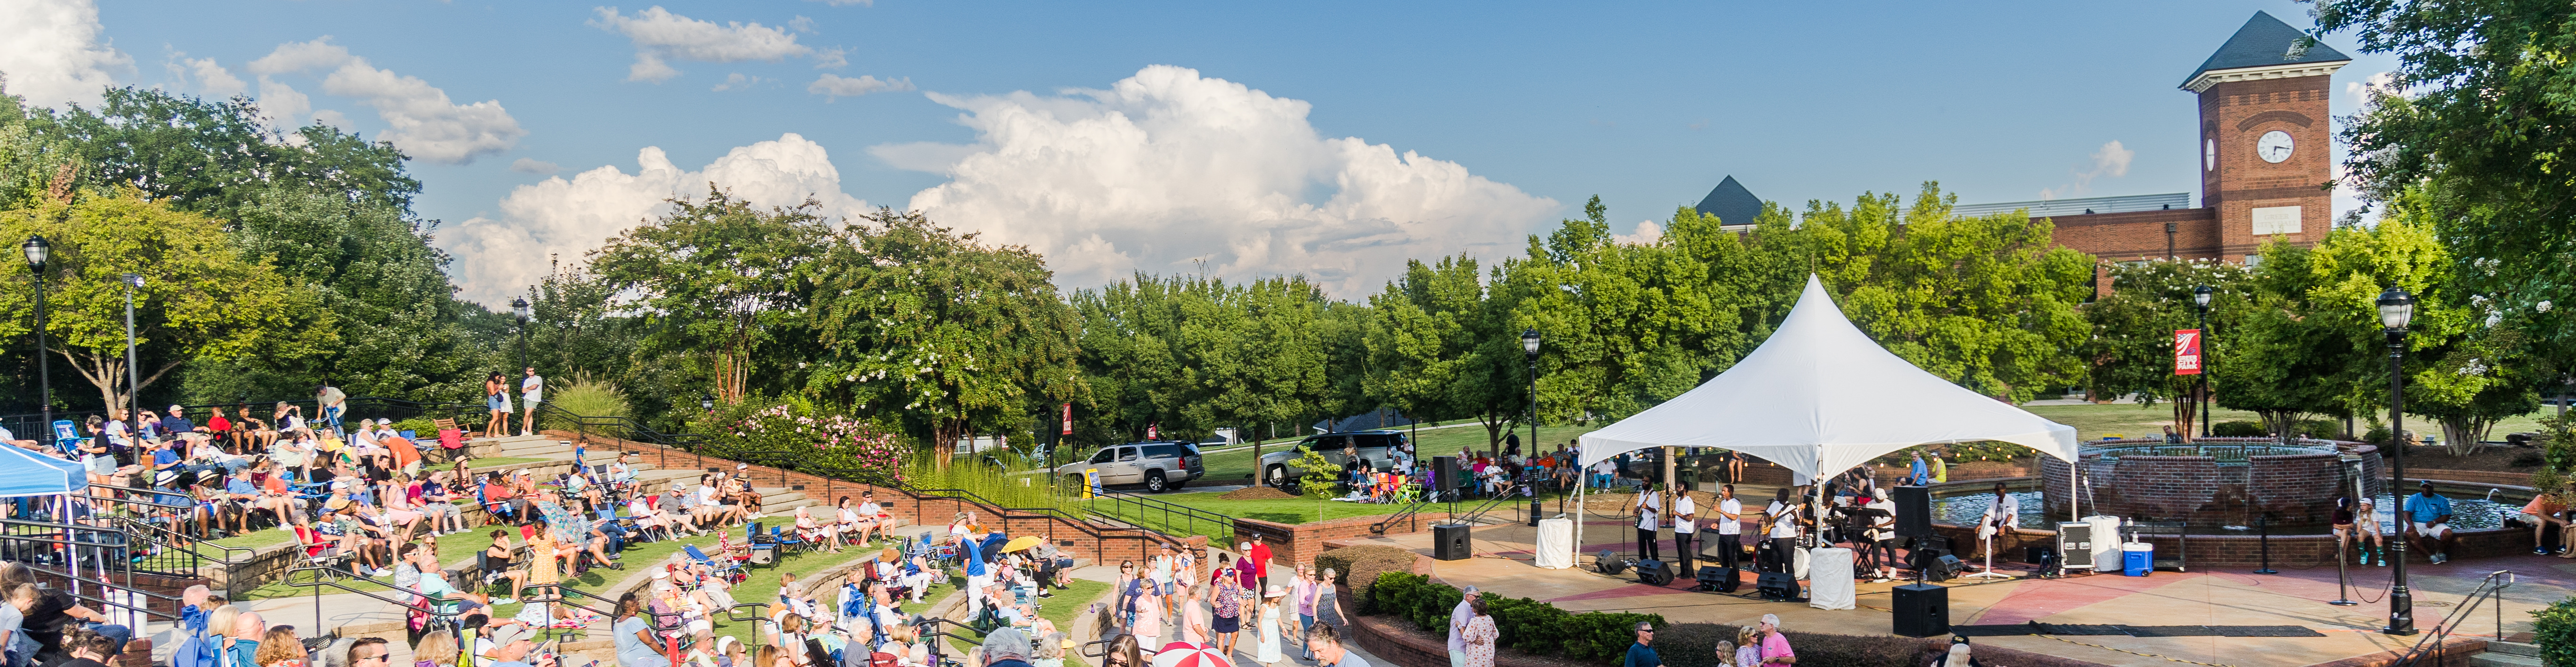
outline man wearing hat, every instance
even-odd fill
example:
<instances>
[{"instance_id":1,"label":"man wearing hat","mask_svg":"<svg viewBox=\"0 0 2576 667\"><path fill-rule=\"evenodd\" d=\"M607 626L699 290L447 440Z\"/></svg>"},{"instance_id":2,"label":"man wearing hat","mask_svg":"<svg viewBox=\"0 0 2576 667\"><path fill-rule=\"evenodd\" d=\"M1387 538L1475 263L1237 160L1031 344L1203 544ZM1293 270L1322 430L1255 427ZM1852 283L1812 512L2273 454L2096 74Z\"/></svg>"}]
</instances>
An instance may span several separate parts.
<instances>
[{"instance_id":1,"label":"man wearing hat","mask_svg":"<svg viewBox=\"0 0 2576 667\"><path fill-rule=\"evenodd\" d=\"M1474 619L1474 612L1471 605L1480 595L1479 589L1472 584L1464 588L1462 601L1455 606L1448 624L1447 648L1452 667L1465 667L1467 660L1465 637L1466 626Z\"/></svg>"},{"instance_id":2,"label":"man wearing hat","mask_svg":"<svg viewBox=\"0 0 2576 667\"><path fill-rule=\"evenodd\" d=\"M1032 649L1033 644L1026 634L1017 628L1002 627L987 635L982 646L983 667L1031 667Z\"/></svg>"},{"instance_id":3,"label":"man wearing hat","mask_svg":"<svg viewBox=\"0 0 2576 667\"><path fill-rule=\"evenodd\" d=\"M1655 631L1651 622L1639 621L1634 628L1635 642L1627 650L1622 663L1622 667L1661 667L1662 663L1659 655L1651 646Z\"/></svg>"},{"instance_id":4,"label":"man wearing hat","mask_svg":"<svg viewBox=\"0 0 2576 667\"><path fill-rule=\"evenodd\" d=\"M540 655L533 662L529 658L535 647L533 639L537 631L525 625L511 625L501 627L492 632L488 649L482 655L491 660L494 667L553 667L556 659L551 655Z\"/></svg>"},{"instance_id":5,"label":"man wearing hat","mask_svg":"<svg viewBox=\"0 0 2576 667\"><path fill-rule=\"evenodd\" d=\"M1763 614L1758 630L1760 637L1760 653L1763 665L1790 665L1797 661L1788 641L1779 629L1780 621L1776 614Z\"/></svg>"}]
</instances>

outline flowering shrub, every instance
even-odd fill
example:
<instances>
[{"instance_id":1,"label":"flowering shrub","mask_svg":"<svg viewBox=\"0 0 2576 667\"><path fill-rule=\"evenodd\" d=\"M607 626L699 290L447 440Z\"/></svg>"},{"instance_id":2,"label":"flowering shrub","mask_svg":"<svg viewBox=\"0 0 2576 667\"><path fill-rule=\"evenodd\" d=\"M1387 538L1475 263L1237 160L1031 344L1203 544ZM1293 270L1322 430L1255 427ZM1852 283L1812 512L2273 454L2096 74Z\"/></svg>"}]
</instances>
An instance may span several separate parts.
<instances>
[{"instance_id":1,"label":"flowering shrub","mask_svg":"<svg viewBox=\"0 0 2576 667\"><path fill-rule=\"evenodd\" d=\"M908 447L896 433L865 420L823 411L801 401L762 401L755 399L722 408L700 420L700 432L710 434L712 453L739 458L791 458L793 466L802 469L821 469L846 477L849 471L878 476L891 483L903 480L903 456Z\"/></svg>"}]
</instances>

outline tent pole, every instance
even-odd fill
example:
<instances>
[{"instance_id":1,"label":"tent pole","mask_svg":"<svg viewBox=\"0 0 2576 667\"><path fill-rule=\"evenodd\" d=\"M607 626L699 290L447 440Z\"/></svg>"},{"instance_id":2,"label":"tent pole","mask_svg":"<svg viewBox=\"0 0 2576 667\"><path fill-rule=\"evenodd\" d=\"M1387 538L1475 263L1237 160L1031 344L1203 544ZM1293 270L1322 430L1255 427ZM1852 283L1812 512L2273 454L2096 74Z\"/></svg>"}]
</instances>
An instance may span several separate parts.
<instances>
[{"instance_id":1,"label":"tent pole","mask_svg":"<svg viewBox=\"0 0 2576 667\"><path fill-rule=\"evenodd\" d=\"M1583 540L1586 515L1585 497L1590 483L1588 465L1584 465L1584 458L1580 452L1581 447L1578 443L1576 458L1578 486L1574 492L1574 508L1570 515L1574 522L1573 528L1574 540L1570 547L1575 553L1573 558L1578 558L1585 545ZM1575 562L1571 557L1568 562Z\"/></svg>"}]
</instances>

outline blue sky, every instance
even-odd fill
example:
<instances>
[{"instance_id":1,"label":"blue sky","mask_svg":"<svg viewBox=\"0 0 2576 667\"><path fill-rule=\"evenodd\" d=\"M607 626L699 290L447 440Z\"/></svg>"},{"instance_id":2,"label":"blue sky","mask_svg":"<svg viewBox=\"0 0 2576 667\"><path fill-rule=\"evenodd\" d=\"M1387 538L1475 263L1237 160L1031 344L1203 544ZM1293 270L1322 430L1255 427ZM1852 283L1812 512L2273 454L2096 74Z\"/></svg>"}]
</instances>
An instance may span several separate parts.
<instances>
[{"instance_id":1,"label":"blue sky","mask_svg":"<svg viewBox=\"0 0 2576 667\"><path fill-rule=\"evenodd\" d=\"M630 5L536 2L109 2L84 23L81 0L38 0L0 26L0 70L40 104L98 79L197 93L245 91L277 110L285 87L308 98L310 113L407 146L426 188L417 210L440 221L469 298L495 302L533 279L548 252L574 256L651 210L660 193L712 178L762 201L783 202L817 190L835 212L921 205L952 224L1047 252L1068 287L1090 286L1134 269L1252 275L1307 272L1345 298L1371 291L1410 257L1462 252L1498 258L1598 193L1621 231L1695 201L1729 173L1764 198L1794 205L1939 181L1967 202L2196 191L2193 95L2175 86L2257 9L2305 28L2307 6L2288 2L1459 4L1373 3L1226 4L690 2ZM2360 98L2345 89L2394 64L2330 36L2355 62L2336 74L2335 113L2352 114ZM649 146L667 158L666 170L638 162Z\"/></svg>"}]
</instances>

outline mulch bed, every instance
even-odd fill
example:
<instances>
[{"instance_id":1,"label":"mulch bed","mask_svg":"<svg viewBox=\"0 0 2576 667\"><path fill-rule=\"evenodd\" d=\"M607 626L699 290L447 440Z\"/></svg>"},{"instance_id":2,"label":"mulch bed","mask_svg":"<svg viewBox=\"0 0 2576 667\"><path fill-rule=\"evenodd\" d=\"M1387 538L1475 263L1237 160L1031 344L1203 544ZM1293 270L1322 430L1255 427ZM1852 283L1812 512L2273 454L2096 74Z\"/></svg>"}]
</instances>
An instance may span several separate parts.
<instances>
[{"instance_id":1,"label":"mulch bed","mask_svg":"<svg viewBox=\"0 0 2576 667\"><path fill-rule=\"evenodd\" d=\"M1227 500L1267 500L1294 499L1299 497L1268 486L1253 486L1220 494L1219 498Z\"/></svg>"}]
</instances>

